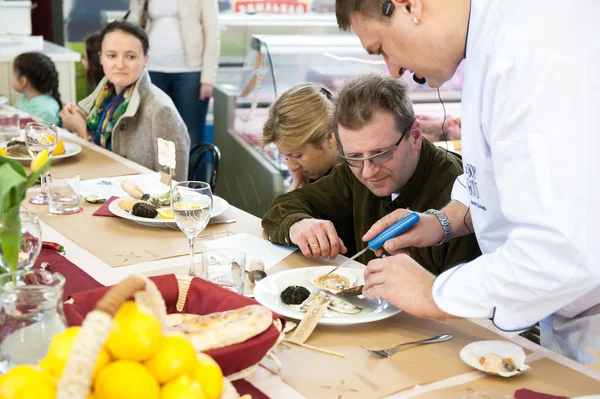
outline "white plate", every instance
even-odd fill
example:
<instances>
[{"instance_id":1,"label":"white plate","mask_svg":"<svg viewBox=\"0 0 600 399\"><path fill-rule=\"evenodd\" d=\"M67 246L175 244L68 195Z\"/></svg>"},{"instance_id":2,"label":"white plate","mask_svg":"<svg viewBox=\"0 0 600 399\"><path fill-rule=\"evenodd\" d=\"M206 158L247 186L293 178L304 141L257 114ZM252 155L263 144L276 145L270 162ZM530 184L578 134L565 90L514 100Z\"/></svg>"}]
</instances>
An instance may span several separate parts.
<instances>
[{"instance_id":1,"label":"white plate","mask_svg":"<svg viewBox=\"0 0 600 399\"><path fill-rule=\"evenodd\" d=\"M77 155L82 151L81 145L75 143L65 142L64 141L65 151L63 154L54 156L51 157L52 162ZM33 159L29 156L21 157L9 156L6 157L24 163L29 162Z\"/></svg>"},{"instance_id":2,"label":"white plate","mask_svg":"<svg viewBox=\"0 0 600 399\"><path fill-rule=\"evenodd\" d=\"M133 197L127 196L115 200L109 204L109 209L113 215L140 223L141 224L152 226L161 227L167 226L176 227L175 221L167 221L158 215L153 219L138 217L122 209L118 205L119 201L126 199L133 199ZM215 217L220 215L226 211L229 205L227 201L213 194L213 207L211 217Z\"/></svg>"},{"instance_id":3,"label":"white plate","mask_svg":"<svg viewBox=\"0 0 600 399\"><path fill-rule=\"evenodd\" d=\"M311 278L317 273L324 274L331 270L334 266L321 266L293 269L280 272L271 275L260 281L254 288L254 296L257 301L264 306L279 314L293 319L300 320L304 317L304 313L293 309L283 303L280 297L281 292L287 287L293 285L300 285L305 287L313 293L321 291L311 283ZM353 315L341 314L327 309L319 324L328 325L347 325L371 322L389 318L401 311L384 300L380 299L368 299L360 297L339 296L340 298L364 308L360 313ZM356 276L356 285L364 285L363 269L346 268L345 270L354 272Z\"/></svg>"}]
</instances>

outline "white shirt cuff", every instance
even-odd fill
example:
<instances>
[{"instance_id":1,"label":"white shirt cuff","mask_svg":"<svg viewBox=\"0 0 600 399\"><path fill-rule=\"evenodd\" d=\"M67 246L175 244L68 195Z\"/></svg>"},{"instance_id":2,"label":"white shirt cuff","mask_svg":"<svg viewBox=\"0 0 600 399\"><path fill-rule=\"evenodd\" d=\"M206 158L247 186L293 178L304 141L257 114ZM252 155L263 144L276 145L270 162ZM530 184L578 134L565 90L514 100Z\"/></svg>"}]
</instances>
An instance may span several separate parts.
<instances>
[{"instance_id":1,"label":"white shirt cuff","mask_svg":"<svg viewBox=\"0 0 600 399\"><path fill-rule=\"evenodd\" d=\"M453 185L451 196L451 200L459 201L468 208L470 203L469 193L467 188L467 184L466 175L464 174L457 177Z\"/></svg>"}]
</instances>

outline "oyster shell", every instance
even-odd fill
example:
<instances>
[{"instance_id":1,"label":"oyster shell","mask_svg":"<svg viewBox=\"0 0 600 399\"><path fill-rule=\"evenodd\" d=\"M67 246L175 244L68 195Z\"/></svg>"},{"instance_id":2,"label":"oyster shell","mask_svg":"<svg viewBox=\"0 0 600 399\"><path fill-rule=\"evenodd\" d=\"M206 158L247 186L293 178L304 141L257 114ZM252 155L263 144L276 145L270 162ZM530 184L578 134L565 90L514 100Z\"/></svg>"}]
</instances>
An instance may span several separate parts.
<instances>
[{"instance_id":1,"label":"oyster shell","mask_svg":"<svg viewBox=\"0 0 600 399\"><path fill-rule=\"evenodd\" d=\"M30 155L27 149L26 143L23 141L14 140L12 141L11 141L6 144L6 148L8 155L18 157L30 157Z\"/></svg>"},{"instance_id":2,"label":"oyster shell","mask_svg":"<svg viewBox=\"0 0 600 399\"><path fill-rule=\"evenodd\" d=\"M531 368L525 362L526 355L522 347L507 341L477 341L466 346L460 351L460 356L463 361L469 365L477 369L493 375L498 375L504 377L511 377L522 373Z\"/></svg>"},{"instance_id":3,"label":"oyster shell","mask_svg":"<svg viewBox=\"0 0 600 399\"><path fill-rule=\"evenodd\" d=\"M333 269L333 265L330 269L329 267L320 268L311 273L309 280L315 286L330 293L335 295L347 289L354 287L357 283L357 273L353 270L341 268L330 274L326 274Z\"/></svg>"},{"instance_id":4,"label":"oyster shell","mask_svg":"<svg viewBox=\"0 0 600 399\"><path fill-rule=\"evenodd\" d=\"M327 309L338 313L345 314L358 314L364 309L351 303L336 297L326 294L329 300L329 305L328 303ZM293 309L304 313L308 310L316 298L319 293L312 293L302 304L298 305L286 305Z\"/></svg>"},{"instance_id":5,"label":"oyster shell","mask_svg":"<svg viewBox=\"0 0 600 399\"><path fill-rule=\"evenodd\" d=\"M85 201L89 203L96 204L107 202L105 201L109 199L106 196L101 194L95 193L85 197Z\"/></svg>"}]
</instances>

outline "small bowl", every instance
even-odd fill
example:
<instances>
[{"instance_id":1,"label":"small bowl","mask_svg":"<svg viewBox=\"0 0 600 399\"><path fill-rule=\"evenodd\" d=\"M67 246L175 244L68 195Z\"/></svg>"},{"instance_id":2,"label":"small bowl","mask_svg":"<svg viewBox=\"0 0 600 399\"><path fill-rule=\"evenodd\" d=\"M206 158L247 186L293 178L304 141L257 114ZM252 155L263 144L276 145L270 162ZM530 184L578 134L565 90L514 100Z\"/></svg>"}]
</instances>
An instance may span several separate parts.
<instances>
[{"instance_id":1,"label":"small bowl","mask_svg":"<svg viewBox=\"0 0 600 399\"><path fill-rule=\"evenodd\" d=\"M531 368L525 364L526 355L522 347L507 341L491 341L480 341L474 342L464 347L460 352L460 356L463 361L472 367L491 375L498 375L504 377L511 377L523 373ZM494 370L486 369L480 362L480 358L490 354L495 354L505 359L509 358L513 360L516 370L512 371L507 371L498 369Z\"/></svg>"}]
</instances>

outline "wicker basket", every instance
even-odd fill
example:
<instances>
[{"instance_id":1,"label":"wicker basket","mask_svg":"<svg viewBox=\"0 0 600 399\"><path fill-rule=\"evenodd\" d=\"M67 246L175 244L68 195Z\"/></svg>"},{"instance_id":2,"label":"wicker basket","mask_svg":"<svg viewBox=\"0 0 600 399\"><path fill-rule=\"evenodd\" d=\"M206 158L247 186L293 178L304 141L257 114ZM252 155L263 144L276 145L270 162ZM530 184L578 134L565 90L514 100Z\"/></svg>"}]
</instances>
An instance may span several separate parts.
<instances>
[{"instance_id":1,"label":"wicker basket","mask_svg":"<svg viewBox=\"0 0 600 399\"><path fill-rule=\"evenodd\" d=\"M94 310L87 314L76 339L58 386L57 399L85 399L90 392L90 384L97 359L101 350L111 331L113 318L116 313L123 303L133 296L136 302L149 307L158 319L162 329L166 329L166 307L164 299L154 283L146 277L136 275L129 277L120 283L110 288L101 300L97 302ZM236 399L240 397L235 389L228 380L224 379L223 393L220 399ZM245 394L244 399L248 399L251 397Z\"/></svg>"}]
</instances>

